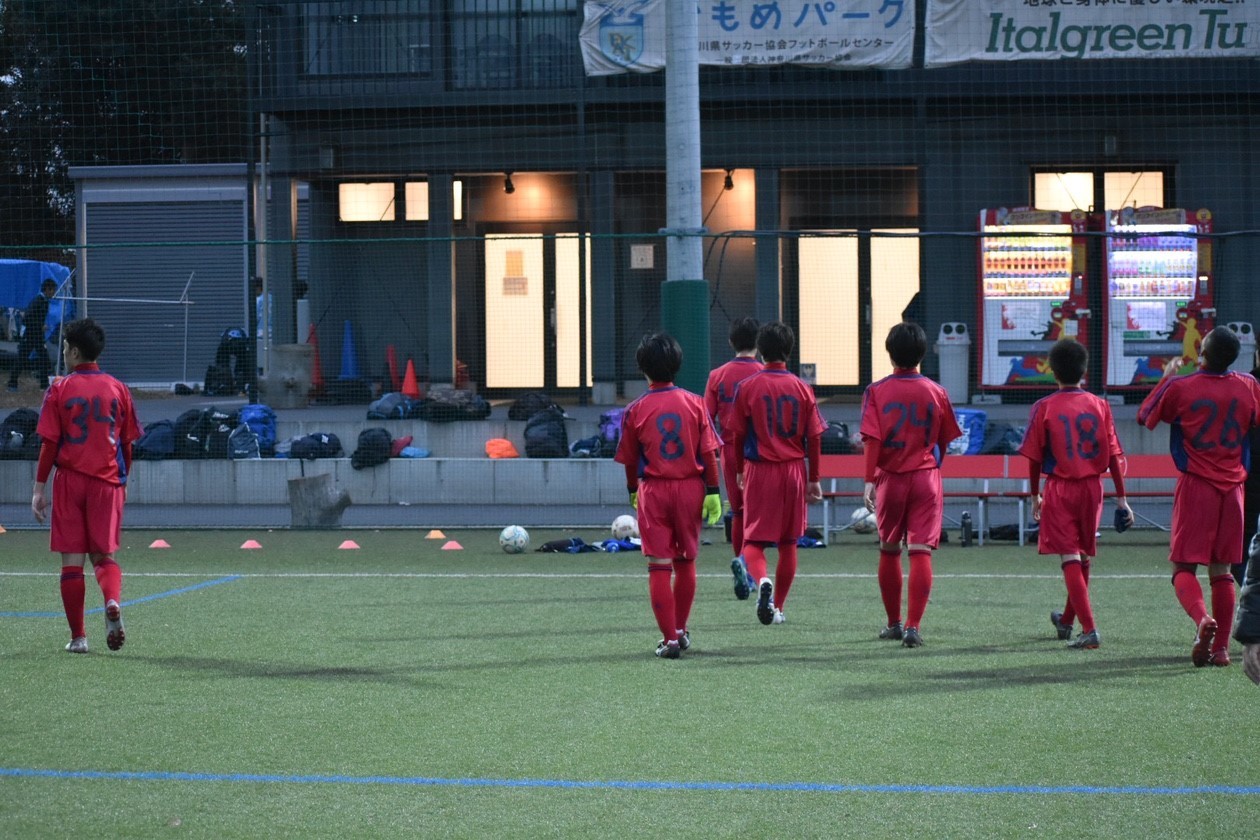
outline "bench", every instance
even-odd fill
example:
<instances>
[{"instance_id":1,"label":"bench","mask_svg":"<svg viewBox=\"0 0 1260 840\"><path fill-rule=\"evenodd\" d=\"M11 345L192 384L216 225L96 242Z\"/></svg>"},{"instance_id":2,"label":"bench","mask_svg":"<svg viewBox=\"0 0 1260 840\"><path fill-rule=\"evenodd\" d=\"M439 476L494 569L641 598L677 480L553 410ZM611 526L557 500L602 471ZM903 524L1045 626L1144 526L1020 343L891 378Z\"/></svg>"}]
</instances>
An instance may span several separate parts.
<instances>
[{"instance_id":1,"label":"bench","mask_svg":"<svg viewBox=\"0 0 1260 840\"><path fill-rule=\"evenodd\" d=\"M989 503L995 500L1010 500L1018 506L1018 539L1020 546L1026 543L1026 507L1031 496L1027 475L1027 460L1019 455L946 456L941 467L944 498L974 500L976 507L977 542L983 546L988 529ZM823 483L823 532L825 541L829 541L832 533L842 531L849 527L847 522L833 521L833 504L845 499L861 502L865 458L861 455L823 455L820 462L820 476ZM1168 455L1148 455L1127 455L1126 494L1130 500L1146 498L1172 499L1174 483L1179 473ZM1167 483L1168 487L1133 489L1134 481ZM1161 530L1167 527L1135 510L1135 517ZM1105 476L1105 498L1115 498L1109 476ZM841 482L849 482L854 487L842 487Z\"/></svg>"}]
</instances>

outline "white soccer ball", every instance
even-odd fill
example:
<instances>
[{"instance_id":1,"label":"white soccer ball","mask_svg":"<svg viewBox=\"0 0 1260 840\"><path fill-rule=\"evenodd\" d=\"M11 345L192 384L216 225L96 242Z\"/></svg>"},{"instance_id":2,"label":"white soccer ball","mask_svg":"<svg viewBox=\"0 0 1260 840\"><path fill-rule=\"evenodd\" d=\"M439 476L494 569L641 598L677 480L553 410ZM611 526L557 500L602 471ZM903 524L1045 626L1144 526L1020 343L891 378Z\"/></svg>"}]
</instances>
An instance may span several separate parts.
<instances>
[{"instance_id":1,"label":"white soccer ball","mask_svg":"<svg viewBox=\"0 0 1260 840\"><path fill-rule=\"evenodd\" d=\"M499 543L504 552L511 554L521 554L529 547L530 537L528 533L523 527L516 525L511 525L504 528L499 535Z\"/></svg>"},{"instance_id":2,"label":"white soccer ball","mask_svg":"<svg viewBox=\"0 0 1260 840\"><path fill-rule=\"evenodd\" d=\"M619 540L628 540L640 537L637 519L633 516L629 515L620 515L614 519L611 525L611 533L613 538Z\"/></svg>"},{"instance_id":3,"label":"white soccer ball","mask_svg":"<svg viewBox=\"0 0 1260 840\"><path fill-rule=\"evenodd\" d=\"M864 506L855 509L850 516L850 530L859 534L869 534L876 532L877 522L876 517L874 512L867 510Z\"/></svg>"}]
</instances>

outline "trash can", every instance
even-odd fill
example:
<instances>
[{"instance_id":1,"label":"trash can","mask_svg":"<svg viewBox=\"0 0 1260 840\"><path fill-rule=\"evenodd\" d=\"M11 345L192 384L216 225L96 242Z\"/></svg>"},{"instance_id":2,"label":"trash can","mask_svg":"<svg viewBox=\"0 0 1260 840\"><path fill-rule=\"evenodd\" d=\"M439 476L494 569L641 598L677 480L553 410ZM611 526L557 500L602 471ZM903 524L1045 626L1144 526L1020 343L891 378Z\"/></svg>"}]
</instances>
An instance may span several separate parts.
<instances>
[{"instance_id":1,"label":"trash can","mask_svg":"<svg viewBox=\"0 0 1260 840\"><path fill-rule=\"evenodd\" d=\"M947 391L951 401L955 404L966 404L969 398L970 354L971 342L969 332L965 324L958 322L945 322L941 326L935 348L940 360L939 365L939 382Z\"/></svg>"},{"instance_id":2,"label":"trash can","mask_svg":"<svg viewBox=\"0 0 1260 840\"><path fill-rule=\"evenodd\" d=\"M1228 322L1227 327L1236 334L1240 342L1240 348L1238 356L1234 363L1230 365L1230 370L1242 373L1249 373L1256 365L1256 335L1252 324L1248 322Z\"/></svg>"},{"instance_id":3,"label":"trash can","mask_svg":"<svg viewBox=\"0 0 1260 840\"><path fill-rule=\"evenodd\" d=\"M315 353L315 346L308 344L284 344L272 346L270 350L270 364L265 375L258 378L260 400L274 409L281 408L305 408L309 402Z\"/></svg>"}]
</instances>

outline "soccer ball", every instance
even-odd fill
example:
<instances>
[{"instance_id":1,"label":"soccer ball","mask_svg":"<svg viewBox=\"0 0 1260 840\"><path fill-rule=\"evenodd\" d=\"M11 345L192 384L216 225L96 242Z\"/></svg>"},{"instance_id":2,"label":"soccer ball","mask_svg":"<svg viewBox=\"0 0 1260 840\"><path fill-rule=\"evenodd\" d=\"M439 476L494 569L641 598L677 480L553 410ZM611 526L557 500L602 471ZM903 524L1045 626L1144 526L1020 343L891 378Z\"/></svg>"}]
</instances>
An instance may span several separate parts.
<instances>
[{"instance_id":1,"label":"soccer ball","mask_svg":"<svg viewBox=\"0 0 1260 840\"><path fill-rule=\"evenodd\" d=\"M639 537L639 530L637 520L634 516L628 515L620 515L614 519L611 525L611 533L613 538L619 540L627 540Z\"/></svg>"},{"instance_id":2,"label":"soccer ball","mask_svg":"<svg viewBox=\"0 0 1260 840\"><path fill-rule=\"evenodd\" d=\"M850 516L850 530L859 534L870 534L876 532L877 522L876 517L874 512L867 510L864 506L855 509Z\"/></svg>"},{"instance_id":3,"label":"soccer ball","mask_svg":"<svg viewBox=\"0 0 1260 840\"><path fill-rule=\"evenodd\" d=\"M528 533L523 527L516 525L511 525L504 528L499 535L499 543L504 552L511 554L521 554L529 547L530 537Z\"/></svg>"}]
</instances>

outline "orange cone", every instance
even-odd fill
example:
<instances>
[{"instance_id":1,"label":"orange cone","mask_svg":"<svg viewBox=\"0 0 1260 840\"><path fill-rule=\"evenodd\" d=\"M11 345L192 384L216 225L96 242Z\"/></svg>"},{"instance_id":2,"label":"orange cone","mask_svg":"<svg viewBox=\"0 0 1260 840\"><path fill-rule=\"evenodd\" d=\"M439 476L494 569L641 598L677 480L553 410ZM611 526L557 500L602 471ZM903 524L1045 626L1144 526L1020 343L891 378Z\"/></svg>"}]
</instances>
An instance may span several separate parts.
<instances>
[{"instance_id":1,"label":"orange cone","mask_svg":"<svg viewBox=\"0 0 1260 840\"><path fill-rule=\"evenodd\" d=\"M426 539L446 539L445 534L441 530L435 529L429 532L426 536Z\"/></svg>"},{"instance_id":2,"label":"orange cone","mask_svg":"<svg viewBox=\"0 0 1260 840\"><path fill-rule=\"evenodd\" d=\"M307 343L314 347L312 371L311 394L316 395L322 394L324 390L324 383L320 359L316 328L313 323L309 329Z\"/></svg>"},{"instance_id":3,"label":"orange cone","mask_svg":"<svg viewBox=\"0 0 1260 840\"><path fill-rule=\"evenodd\" d=\"M413 399L420 399L420 393L412 360L408 359L401 391L403 395Z\"/></svg>"}]
</instances>

